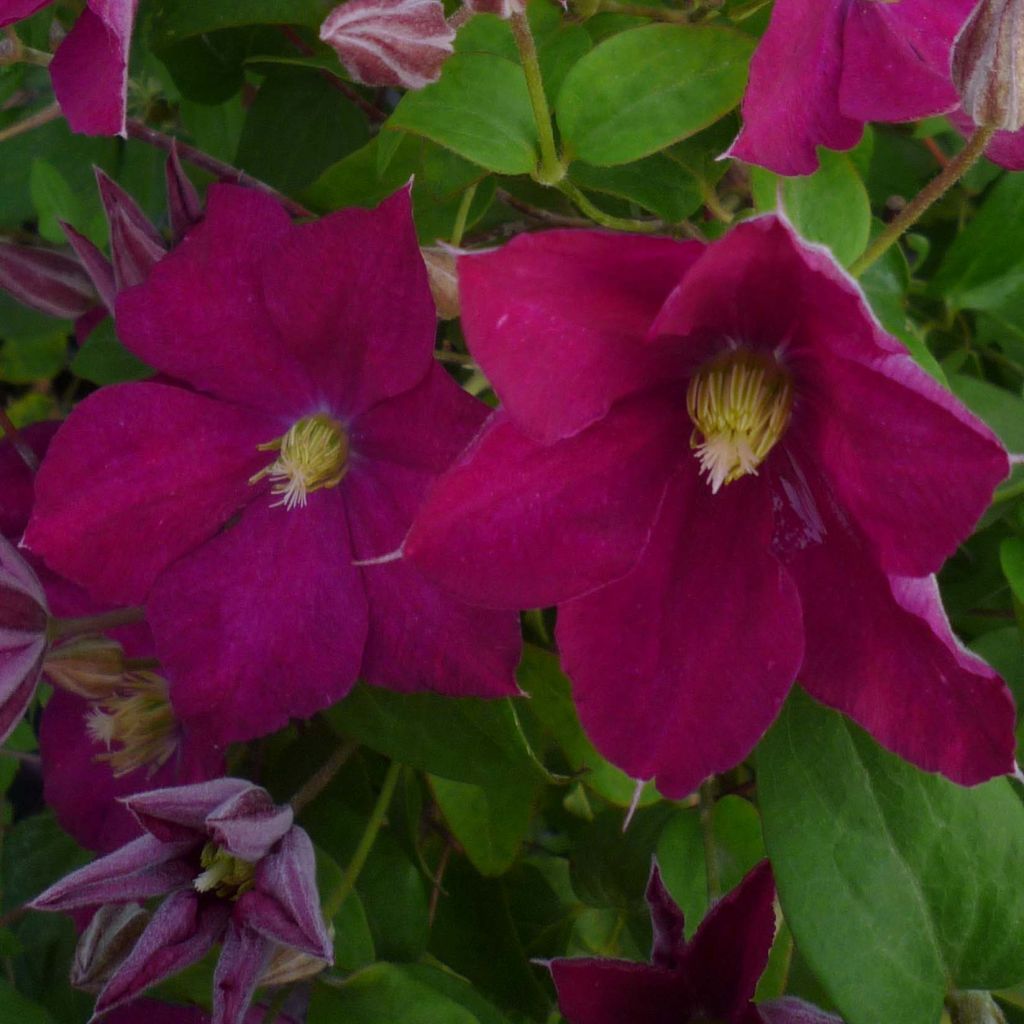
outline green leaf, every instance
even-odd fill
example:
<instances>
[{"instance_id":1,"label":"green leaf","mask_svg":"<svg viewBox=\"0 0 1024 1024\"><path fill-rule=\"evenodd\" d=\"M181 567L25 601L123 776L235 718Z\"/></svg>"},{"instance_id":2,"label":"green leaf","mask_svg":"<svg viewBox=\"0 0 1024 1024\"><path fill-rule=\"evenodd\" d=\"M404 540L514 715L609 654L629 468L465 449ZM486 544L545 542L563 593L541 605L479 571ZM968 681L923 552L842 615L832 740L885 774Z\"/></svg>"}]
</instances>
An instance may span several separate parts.
<instances>
[{"instance_id":1,"label":"green leaf","mask_svg":"<svg viewBox=\"0 0 1024 1024\"><path fill-rule=\"evenodd\" d=\"M634 163L611 167L596 167L578 160L570 167L570 177L583 188L604 193L634 202L672 223L678 223L701 206L703 198L699 183L668 155L658 153Z\"/></svg>"},{"instance_id":2,"label":"green leaf","mask_svg":"<svg viewBox=\"0 0 1024 1024\"><path fill-rule=\"evenodd\" d=\"M547 778L544 768L537 762L524 737L510 700L457 699L425 693L401 694L369 686L358 686L349 697L325 713L333 727L341 733L407 765L453 780L481 784L494 780Z\"/></svg>"},{"instance_id":3,"label":"green leaf","mask_svg":"<svg viewBox=\"0 0 1024 1024\"><path fill-rule=\"evenodd\" d=\"M144 379L153 375L153 370L122 345L116 335L113 320L108 317L95 327L71 362L71 371L81 378L102 385Z\"/></svg>"},{"instance_id":4,"label":"green leaf","mask_svg":"<svg viewBox=\"0 0 1024 1024\"><path fill-rule=\"evenodd\" d=\"M949 379L951 388L958 397L997 434L1010 451L1024 452L1024 400L1017 394L982 380L961 374L950 374Z\"/></svg>"},{"instance_id":5,"label":"green leaf","mask_svg":"<svg viewBox=\"0 0 1024 1024\"><path fill-rule=\"evenodd\" d=\"M159 0L151 5L152 13L149 25L149 41L153 49L159 49L179 40L223 29L249 25L295 24L318 28L333 5L332 0L206 0L202 3L196 3L192 0Z\"/></svg>"},{"instance_id":6,"label":"green leaf","mask_svg":"<svg viewBox=\"0 0 1024 1024\"><path fill-rule=\"evenodd\" d=\"M1024 603L1024 539L1017 537L1003 539L1000 549L1000 560L1003 571L1011 587L1016 602Z\"/></svg>"},{"instance_id":7,"label":"green leaf","mask_svg":"<svg viewBox=\"0 0 1024 1024\"><path fill-rule=\"evenodd\" d=\"M801 236L810 241L826 245L842 265L849 265L862 253L868 241L871 225L871 208L866 188L848 154L821 149L821 166L814 174L798 177L783 178L759 167L751 167L751 178L756 206L759 211L776 210L781 194L782 208Z\"/></svg>"},{"instance_id":8,"label":"green leaf","mask_svg":"<svg viewBox=\"0 0 1024 1024\"><path fill-rule=\"evenodd\" d=\"M15 1022L19 1024L53 1024L53 1018L44 1008L24 997L4 979L0 978L0 1020Z\"/></svg>"},{"instance_id":9,"label":"green leaf","mask_svg":"<svg viewBox=\"0 0 1024 1024\"><path fill-rule=\"evenodd\" d=\"M861 729L797 691L761 745L758 757L758 786L767 848L772 861L782 906L798 945L849 1024L874 1024L885 1019L906 1024L936 1024L945 993L950 988L1003 988L1024 978L1024 893L1010 868L1024 859L1024 806L1004 778L968 790L918 770L878 747Z\"/></svg>"},{"instance_id":10,"label":"green leaf","mask_svg":"<svg viewBox=\"0 0 1024 1024\"><path fill-rule=\"evenodd\" d=\"M530 831L533 807L541 785L539 780L513 779L507 782L494 781L482 786L431 776L429 780L436 801L450 830L478 871L485 876L496 876L504 873L514 862L523 841Z\"/></svg>"},{"instance_id":11,"label":"green leaf","mask_svg":"<svg viewBox=\"0 0 1024 1024\"><path fill-rule=\"evenodd\" d=\"M404 130L426 137L471 161L497 173L522 174L531 172L537 164L537 133L523 70L516 60L490 52L477 51L467 52L461 49L446 61L439 80L420 91L406 92L385 127ZM503 23L489 15L479 15L471 25L485 18L498 23L497 31L511 32Z\"/></svg>"},{"instance_id":12,"label":"green leaf","mask_svg":"<svg viewBox=\"0 0 1024 1024\"><path fill-rule=\"evenodd\" d=\"M745 88L748 62L755 42L728 28L661 24L644 26L610 37L576 63L567 76L556 104L558 124L569 156L599 166L623 164L645 157L710 125L738 104Z\"/></svg>"},{"instance_id":13,"label":"green leaf","mask_svg":"<svg viewBox=\"0 0 1024 1024\"><path fill-rule=\"evenodd\" d=\"M367 966L375 960L375 952L373 940L362 901L358 893L350 892L331 922L334 928L334 966L340 970L351 971ZM316 879L322 905L329 899L332 892L341 885L343 875L342 869L334 859L320 847L315 847L317 878Z\"/></svg>"},{"instance_id":14,"label":"green leaf","mask_svg":"<svg viewBox=\"0 0 1024 1024\"><path fill-rule=\"evenodd\" d=\"M59 244L66 242L59 220L81 226L85 219L83 204L68 182L55 166L44 159L37 158L32 160L29 183L32 202L38 218L40 235L48 241ZM93 241L101 241L102 235L98 235L93 224L93 230L79 229L85 231Z\"/></svg>"},{"instance_id":15,"label":"green leaf","mask_svg":"<svg viewBox=\"0 0 1024 1024\"><path fill-rule=\"evenodd\" d=\"M67 339L65 334L59 331L32 338L9 339L0 346L0 380L18 383L28 383L53 377L63 368L67 353Z\"/></svg>"}]
</instances>

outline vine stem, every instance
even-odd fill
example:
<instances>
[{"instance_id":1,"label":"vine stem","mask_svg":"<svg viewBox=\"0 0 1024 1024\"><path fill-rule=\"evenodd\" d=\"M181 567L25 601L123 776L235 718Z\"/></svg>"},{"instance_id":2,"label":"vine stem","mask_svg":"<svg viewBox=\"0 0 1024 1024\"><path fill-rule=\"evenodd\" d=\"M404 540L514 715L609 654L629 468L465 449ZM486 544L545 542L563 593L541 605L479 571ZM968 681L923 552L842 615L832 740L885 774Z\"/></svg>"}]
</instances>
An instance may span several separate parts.
<instances>
[{"instance_id":1,"label":"vine stem","mask_svg":"<svg viewBox=\"0 0 1024 1024\"><path fill-rule=\"evenodd\" d=\"M462 242L470 211L477 189L477 182L463 192L450 239L450 245L457 248Z\"/></svg>"},{"instance_id":2,"label":"vine stem","mask_svg":"<svg viewBox=\"0 0 1024 1024\"><path fill-rule=\"evenodd\" d=\"M90 633L97 633L122 626L142 622L146 616L143 607L127 607L96 615L77 618L54 618L49 621L48 634L50 641Z\"/></svg>"},{"instance_id":3,"label":"vine stem","mask_svg":"<svg viewBox=\"0 0 1024 1024\"><path fill-rule=\"evenodd\" d=\"M871 266L939 199L964 176L983 154L996 129L986 126L977 128L960 152L948 162L938 175L915 196L876 238L850 268L851 276L858 277Z\"/></svg>"},{"instance_id":4,"label":"vine stem","mask_svg":"<svg viewBox=\"0 0 1024 1024\"><path fill-rule=\"evenodd\" d=\"M567 179L559 182L557 186L586 216L599 225L617 230L644 233L655 233L664 229L665 225L661 221L651 220L640 220L621 218L608 214L592 203L586 195L575 185Z\"/></svg>"},{"instance_id":5,"label":"vine stem","mask_svg":"<svg viewBox=\"0 0 1024 1024\"><path fill-rule=\"evenodd\" d=\"M599 7L600 13L617 13L649 18L655 20L675 23L692 24L692 17L688 12L662 7L638 5L617 0L601 0Z\"/></svg>"},{"instance_id":6,"label":"vine stem","mask_svg":"<svg viewBox=\"0 0 1024 1024\"><path fill-rule=\"evenodd\" d=\"M385 777L382 787L363 834L338 886L331 894L323 906L324 915L329 921L335 917L354 888L383 824L402 770L402 765L397 762L392 762Z\"/></svg>"},{"instance_id":7,"label":"vine stem","mask_svg":"<svg viewBox=\"0 0 1024 1024\"><path fill-rule=\"evenodd\" d=\"M10 139L58 119L61 115L61 109L56 101L0 131L0 142L4 142Z\"/></svg>"},{"instance_id":8,"label":"vine stem","mask_svg":"<svg viewBox=\"0 0 1024 1024\"><path fill-rule=\"evenodd\" d=\"M347 741L338 746L327 760L302 786L291 798L290 804L296 816L323 791L341 768L358 748L358 744L353 741Z\"/></svg>"},{"instance_id":9,"label":"vine stem","mask_svg":"<svg viewBox=\"0 0 1024 1024\"><path fill-rule=\"evenodd\" d=\"M179 157L221 179L229 179L239 184L262 191L276 198L294 217L313 218L313 212L259 179L197 148L156 130L137 119L128 119L127 124L127 137L145 142L168 153L176 146Z\"/></svg>"},{"instance_id":10,"label":"vine stem","mask_svg":"<svg viewBox=\"0 0 1024 1024\"><path fill-rule=\"evenodd\" d=\"M558 184L565 177L566 169L557 152L553 131L551 114L544 89L542 75L535 43L526 14L521 12L512 15L510 22L514 37L518 48L537 129L540 152L540 162L536 170L537 181L546 185Z\"/></svg>"},{"instance_id":11,"label":"vine stem","mask_svg":"<svg viewBox=\"0 0 1024 1024\"><path fill-rule=\"evenodd\" d=\"M35 453L20 434L17 427L10 418L6 410L0 407L0 428L3 432L3 436L9 440L22 460L33 474L39 469L39 462Z\"/></svg>"},{"instance_id":12,"label":"vine stem","mask_svg":"<svg viewBox=\"0 0 1024 1024\"><path fill-rule=\"evenodd\" d=\"M698 811L705 861L709 905L713 905L722 896L721 882L718 864L713 822L715 795L715 781L713 777L700 785Z\"/></svg>"}]
</instances>

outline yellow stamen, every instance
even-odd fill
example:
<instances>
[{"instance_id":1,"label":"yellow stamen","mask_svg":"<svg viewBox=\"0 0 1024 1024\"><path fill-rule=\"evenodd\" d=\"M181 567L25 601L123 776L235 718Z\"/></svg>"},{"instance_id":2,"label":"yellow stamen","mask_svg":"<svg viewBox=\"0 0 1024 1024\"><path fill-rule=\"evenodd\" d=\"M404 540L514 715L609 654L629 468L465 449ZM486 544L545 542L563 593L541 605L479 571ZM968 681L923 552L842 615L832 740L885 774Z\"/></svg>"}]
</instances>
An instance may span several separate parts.
<instances>
[{"instance_id":1,"label":"yellow stamen","mask_svg":"<svg viewBox=\"0 0 1024 1024\"><path fill-rule=\"evenodd\" d=\"M349 447L347 434L341 424L326 414L320 413L299 420L280 438L259 446L260 451L278 451L279 455L275 461L250 478L249 483L254 484L266 476L273 480L272 493L281 497L272 507L283 505L290 510L297 506L305 507L309 493L322 488L331 488L338 485L344 477L348 466Z\"/></svg>"},{"instance_id":2,"label":"yellow stamen","mask_svg":"<svg viewBox=\"0 0 1024 1024\"><path fill-rule=\"evenodd\" d=\"M255 865L233 855L212 842L207 842L200 855L200 864L205 870L194 879L193 884L196 891L202 893L213 892L219 897L235 901L253 887Z\"/></svg>"},{"instance_id":3,"label":"yellow stamen","mask_svg":"<svg viewBox=\"0 0 1024 1024\"><path fill-rule=\"evenodd\" d=\"M747 474L754 474L787 429L792 407L792 383L788 374L773 357L735 348L717 356L700 368L691 380L687 395L687 408L694 427L690 441L713 492Z\"/></svg>"}]
</instances>

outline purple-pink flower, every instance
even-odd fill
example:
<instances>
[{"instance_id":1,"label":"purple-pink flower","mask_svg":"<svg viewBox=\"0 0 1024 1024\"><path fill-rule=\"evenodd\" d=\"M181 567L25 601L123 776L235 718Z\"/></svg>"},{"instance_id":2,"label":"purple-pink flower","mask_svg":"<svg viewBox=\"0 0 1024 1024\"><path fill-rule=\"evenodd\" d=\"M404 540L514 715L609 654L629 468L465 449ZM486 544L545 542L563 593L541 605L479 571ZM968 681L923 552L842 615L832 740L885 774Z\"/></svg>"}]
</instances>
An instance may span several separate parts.
<instances>
[{"instance_id":1,"label":"purple-pink flower","mask_svg":"<svg viewBox=\"0 0 1024 1024\"><path fill-rule=\"evenodd\" d=\"M950 79L949 58L952 42L972 9L973 0L776 0L770 24L752 60L749 82L742 108L743 128L728 155L788 175L807 174L818 168L817 146L843 151L858 144L865 122L903 122L945 112L957 106L958 98Z\"/></svg>"},{"instance_id":2,"label":"purple-pink flower","mask_svg":"<svg viewBox=\"0 0 1024 1024\"><path fill-rule=\"evenodd\" d=\"M763 861L748 873L739 886L712 907L689 942L685 941L683 913L668 894L656 865L652 871L646 893L654 933L650 964L604 958L558 958L548 963L558 994L559 1007L568 1024L698 1024L712 1020L721 1024L842 1024L839 1019L791 997L756 1006L752 1003L757 982L766 967L775 932L774 883L768 861Z\"/></svg>"},{"instance_id":3,"label":"purple-pink flower","mask_svg":"<svg viewBox=\"0 0 1024 1024\"><path fill-rule=\"evenodd\" d=\"M245 1018L254 992L274 953L284 947L329 965L333 960L333 947L322 916L316 885L314 849L305 831L294 825L291 808L274 804L267 792L244 779L224 778L215 781L139 794L124 801L146 834L64 878L30 903L37 910L59 911L110 903L133 903L165 896L133 947L96 997L97 1015L133 1001L149 987L201 960L217 942L222 946L214 978L213 1024L239 1024Z\"/></svg>"},{"instance_id":4,"label":"purple-pink flower","mask_svg":"<svg viewBox=\"0 0 1024 1024\"><path fill-rule=\"evenodd\" d=\"M469 348L503 403L459 462L433 486L404 545L406 558L453 593L488 606L530 608L558 604L557 640L584 727L603 754L637 779L655 778L666 796L681 796L745 758L774 719L796 678L817 699L848 714L882 744L920 767L969 785L1014 769L1014 706L1003 681L952 636L933 575L973 528L1009 468L1007 454L991 432L920 368L874 318L856 284L823 249L805 245L782 219L762 216L710 245L600 233L556 231L519 237L502 249L460 260L463 324Z\"/></svg>"},{"instance_id":5,"label":"purple-pink flower","mask_svg":"<svg viewBox=\"0 0 1024 1024\"><path fill-rule=\"evenodd\" d=\"M87 0L87 4L72 29L58 48L50 65L53 88L69 126L75 131L91 135L124 135L126 130L126 113L129 49L138 0ZM45 6L52 0L0 0L0 28L30 16Z\"/></svg>"},{"instance_id":6,"label":"purple-pink flower","mask_svg":"<svg viewBox=\"0 0 1024 1024\"><path fill-rule=\"evenodd\" d=\"M399 546L426 489L475 434L488 410L460 389L433 359L435 314L405 189L374 211L348 210L297 228L274 199L240 187L214 186L205 221L153 269L145 283L117 297L117 326L124 344L175 383L143 382L104 388L78 405L54 440L36 480L36 504L25 542L55 570L89 588L98 600L145 604L160 660L172 681L171 698L179 718L217 744L274 732L291 718L308 716L344 697L357 677L399 690L429 689L453 695L511 695L520 643L516 616L469 607L449 597L406 562L359 565Z\"/></svg>"}]
</instances>

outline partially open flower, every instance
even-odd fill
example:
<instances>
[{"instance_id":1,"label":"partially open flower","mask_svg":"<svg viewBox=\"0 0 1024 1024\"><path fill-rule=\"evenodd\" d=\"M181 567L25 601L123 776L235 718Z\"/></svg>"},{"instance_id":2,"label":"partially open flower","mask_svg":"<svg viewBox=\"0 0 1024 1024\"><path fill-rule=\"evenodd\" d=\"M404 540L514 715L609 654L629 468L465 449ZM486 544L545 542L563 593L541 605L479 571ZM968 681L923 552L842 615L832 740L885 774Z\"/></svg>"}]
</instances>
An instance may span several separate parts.
<instances>
[{"instance_id":1,"label":"partially open flower","mask_svg":"<svg viewBox=\"0 0 1024 1024\"><path fill-rule=\"evenodd\" d=\"M952 60L953 82L961 96L963 110L976 125L1014 132L1024 126L1024 0L980 0L954 44Z\"/></svg>"},{"instance_id":2,"label":"partially open flower","mask_svg":"<svg viewBox=\"0 0 1024 1024\"><path fill-rule=\"evenodd\" d=\"M241 1024L248 1010L254 990L274 953L284 947L328 964L333 962L333 947L322 918L316 885L313 847L306 833L294 824L290 807L275 805L266 791L242 779L224 778L211 782L154 791L126 799L127 805L147 834L68 876L32 901L35 910L69 910L98 903L132 903L166 895L132 948L103 987L97 999L96 1012L101 1014L135 1000L143 991L203 958L217 942L222 948L214 979L214 1024Z\"/></svg>"}]
</instances>

